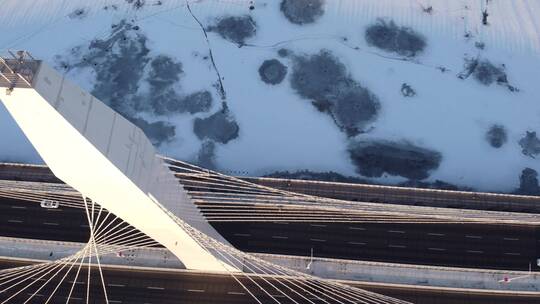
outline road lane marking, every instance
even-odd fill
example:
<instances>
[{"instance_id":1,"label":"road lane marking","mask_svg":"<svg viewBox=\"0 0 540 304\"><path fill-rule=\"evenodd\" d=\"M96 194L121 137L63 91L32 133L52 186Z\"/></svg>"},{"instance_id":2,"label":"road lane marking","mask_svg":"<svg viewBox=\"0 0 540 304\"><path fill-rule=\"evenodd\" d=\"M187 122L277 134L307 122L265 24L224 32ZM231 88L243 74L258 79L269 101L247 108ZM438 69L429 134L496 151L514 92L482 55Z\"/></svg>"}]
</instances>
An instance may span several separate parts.
<instances>
[{"instance_id":1,"label":"road lane marking","mask_svg":"<svg viewBox=\"0 0 540 304\"><path fill-rule=\"evenodd\" d=\"M273 239L288 239L288 237L284 236L272 236Z\"/></svg>"},{"instance_id":2,"label":"road lane marking","mask_svg":"<svg viewBox=\"0 0 540 304\"><path fill-rule=\"evenodd\" d=\"M27 209L27 207L23 206L11 206L12 209Z\"/></svg>"},{"instance_id":3,"label":"road lane marking","mask_svg":"<svg viewBox=\"0 0 540 304\"><path fill-rule=\"evenodd\" d=\"M316 242L326 242L326 240L322 239L310 239L311 241Z\"/></svg>"},{"instance_id":4,"label":"road lane marking","mask_svg":"<svg viewBox=\"0 0 540 304\"><path fill-rule=\"evenodd\" d=\"M125 285L119 284L114 284L108 283L107 286L112 287L125 287Z\"/></svg>"},{"instance_id":5,"label":"road lane marking","mask_svg":"<svg viewBox=\"0 0 540 304\"><path fill-rule=\"evenodd\" d=\"M404 234L405 232L406 231L398 230L388 230L387 232L391 233L395 233Z\"/></svg>"},{"instance_id":6,"label":"road lane marking","mask_svg":"<svg viewBox=\"0 0 540 304\"><path fill-rule=\"evenodd\" d=\"M327 225L319 224L310 224L310 226L315 227L327 227Z\"/></svg>"},{"instance_id":7,"label":"road lane marking","mask_svg":"<svg viewBox=\"0 0 540 304\"><path fill-rule=\"evenodd\" d=\"M59 223L48 222L44 222L43 225L55 226L59 226Z\"/></svg>"},{"instance_id":8,"label":"road lane marking","mask_svg":"<svg viewBox=\"0 0 540 304\"><path fill-rule=\"evenodd\" d=\"M395 245L392 244L388 245L388 247L393 248L406 248L406 246L402 245Z\"/></svg>"},{"instance_id":9,"label":"road lane marking","mask_svg":"<svg viewBox=\"0 0 540 304\"><path fill-rule=\"evenodd\" d=\"M522 254L518 253L514 253L510 252L512 253L503 253L506 255L519 256Z\"/></svg>"},{"instance_id":10,"label":"road lane marking","mask_svg":"<svg viewBox=\"0 0 540 304\"><path fill-rule=\"evenodd\" d=\"M232 295L244 295L246 294L242 292L238 292L231 291L227 292L227 294Z\"/></svg>"},{"instance_id":11,"label":"road lane marking","mask_svg":"<svg viewBox=\"0 0 540 304\"><path fill-rule=\"evenodd\" d=\"M356 242L350 241L352 242L348 242L348 244L357 245L366 245L366 243L360 242Z\"/></svg>"},{"instance_id":12,"label":"road lane marking","mask_svg":"<svg viewBox=\"0 0 540 304\"><path fill-rule=\"evenodd\" d=\"M166 288L160 287L158 287L148 286L147 289L156 290L163 290Z\"/></svg>"},{"instance_id":13,"label":"road lane marking","mask_svg":"<svg viewBox=\"0 0 540 304\"><path fill-rule=\"evenodd\" d=\"M472 250L467 250L468 253L482 254L483 252L484 251Z\"/></svg>"},{"instance_id":14,"label":"road lane marking","mask_svg":"<svg viewBox=\"0 0 540 304\"><path fill-rule=\"evenodd\" d=\"M442 248L428 248L428 250L433 251L446 251L446 249Z\"/></svg>"},{"instance_id":15,"label":"road lane marking","mask_svg":"<svg viewBox=\"0 0 540 304\"><path fill-rule=\"evenodd\" d=\"M351 226L348 228L351 230L359 230L364 231L368 229L360 227L355 227Z\"/></svg>"},{"instance_id":16,"label":"road lane marking","mask_svg":"<svg viewBox=\"0 0 540 304\"><path fill-rule=\"evenodd\" d=\"M428 235L433 236L441 236L439 237L445 236L445 234L439 233L428 233Z\"/></svg>"},{"instance_id":17,"label":"road lane marking","mask_svg":"<svg viewBox=\"0 0 540 304\"><path fill-rule=\"evenodd\" d=\"M8 220L9 223L23 223L23 221L19 220Z\"/></svg>"},{"instance_id":18,"label":"road lane marking","mask_svg":"<svg viewBox=\"0 0 540 304\"><path fill-rule=\"evenodd\" d=\"M186 291L191 292L200 293L204 293L205 291L206 290L194 289L189 289Z\"/></svg>"},{"instance_id":19,"label":"road lane marking","mask_svg":"<svg viewBox=\"0 0 540 304\"><path fill-rule=\"evenodd\" d=\"M503 238L503 240L510 241L519 241L519 238Z\"/></svg>"},{"instance_id":20,"label":"road lane marking","mask_svg":"<svg viewBox=\"0 0 540 304\"><path fill-rule=\"evenodd\" d=\"M247 234L237 233L233 235L235 236L246 237L250 237L251 235L252 234Z\"/></svg>"},{"instance_id":21,"label":"road lane marking","mask_svg":"<svg viewBox=\"0 0 540 304\"><path fill-rule=\"evenodd\" d=\"M467 238L476 239L482 239L482 236L470 235L466 235L465 237Z\"/></svg>"}]
</instances>

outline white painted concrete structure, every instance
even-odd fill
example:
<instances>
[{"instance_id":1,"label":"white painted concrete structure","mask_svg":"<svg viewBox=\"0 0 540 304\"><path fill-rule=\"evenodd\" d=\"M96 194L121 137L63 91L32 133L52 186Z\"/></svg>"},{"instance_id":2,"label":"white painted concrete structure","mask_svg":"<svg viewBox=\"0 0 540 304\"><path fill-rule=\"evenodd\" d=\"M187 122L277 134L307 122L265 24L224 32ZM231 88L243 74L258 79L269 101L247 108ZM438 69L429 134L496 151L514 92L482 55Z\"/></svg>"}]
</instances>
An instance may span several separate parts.
<instances>
[{"instance_id":1,"label":"white painted concrete structure","mask_svg":"<svg viewBox=\"0 0 540 304\"><path fill-rule=\"evenodd\" d=\"M41 62L31 59L27 62L12 59L8 61L0 60L0 88L0 99L48 166L58 178L163 245L179 258L188 269L211 271L237 270L215 257L196 242L176 221L167 210L198 230L215 239L228 244L205 220L169 170L157 156L151 143L140 129L97 99L70 82L54 70Z\"/></svg>"}]
</instances>

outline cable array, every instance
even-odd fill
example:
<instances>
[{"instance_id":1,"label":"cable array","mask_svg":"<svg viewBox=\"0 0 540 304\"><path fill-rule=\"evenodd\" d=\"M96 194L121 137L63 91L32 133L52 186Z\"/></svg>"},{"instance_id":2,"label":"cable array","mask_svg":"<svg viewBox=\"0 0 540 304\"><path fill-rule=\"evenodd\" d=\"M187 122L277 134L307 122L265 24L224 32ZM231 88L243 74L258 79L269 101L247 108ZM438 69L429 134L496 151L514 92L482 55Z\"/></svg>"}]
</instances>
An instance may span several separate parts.
<instances>
[{"instance_id":1,"label":"cable array","mask_svg":"<svg viewBox=\"0 0 540 304\"><path fill-rule=\"evenodd\" d=\"M210 222L344 222L367 223L487 223L538 224L540 220L537 215L527 214L395 205L345 201L295 193L255 184L173 159L162 157L192 201ZM88 242L82 249L70 256L54 261L0 271L0 304L7 303L17 298L17 303L28 303L37 296L48 296L47 303L62 291L66 295L66 304L73 298L85 298L88 304L91 298L102 298L105 303L109 302L105 279L101 266L101 256L133 249L161 246L157 242L65 184L10 181L0 181L0 197L42 203L46 200L57 202L61 208L78 208L84 211L88 220L90 230ZM155 203L169 216L202 248L211 254L222 264L234 281L238 283L256 303L327 303L404 304L405 302L284 267L250 255L208 236L190 225L178 215ZM100 287L101 291L91 290L92 283Z\"/></svg>"},{"instance_id":2,"label":"cable array","mask_svg":"<svg viewBox=\"0 0 540 304\"><path fill-rule=\"evenodd\" d=\"M530 225L540 225L540 215L524 213L461 209L346 201L290 192L256 184L169 158L163 158L174 173L179 182L190 198L209 222L303 222L307 223L322 222L345 223L438 223L443 224L460 223ZM63 206L73 208L85 208L78 192L64 184L5 181L0 180L0 197L40 202L46 199L59 202Z\"/></svg>"},{"instance_id":3,"label":"cable array","mask_svg":"<svg viewBox=\"0 0 540 304\"><path fill-rule=\"evenodd\" d=\"M92 299L99 299L105 303L109 303L105 280L101 265L101 256L113 254L120 254L125 251L161 246L157 242L87 198L82 196L83 206L89 224L90 236L88 242L78 251L73 254L55 261L51 261L2 270L0 272L0 304L9 303L32 303L38 298L45 303L58 303L58 299L64 298L66 304L73 302L77 299L85 299L87 304ZM91 286L96 285L101 291L97 290Z\"/></svg>"},{"instance_id":4,"label":"cable array","mask_svg":"<svg viewBox=\"0 0 540 304\"><path fill-rule=\"evenodd\" d=\"M540 225L540 216L535 214L518 213L417 206L362 202L353 202L285 191L257 184L209 170L185 162L163 157L166 162L190 197L210 222L333 222L366 223L460 223L532 225Z\"/></svg>"}]
</instances>

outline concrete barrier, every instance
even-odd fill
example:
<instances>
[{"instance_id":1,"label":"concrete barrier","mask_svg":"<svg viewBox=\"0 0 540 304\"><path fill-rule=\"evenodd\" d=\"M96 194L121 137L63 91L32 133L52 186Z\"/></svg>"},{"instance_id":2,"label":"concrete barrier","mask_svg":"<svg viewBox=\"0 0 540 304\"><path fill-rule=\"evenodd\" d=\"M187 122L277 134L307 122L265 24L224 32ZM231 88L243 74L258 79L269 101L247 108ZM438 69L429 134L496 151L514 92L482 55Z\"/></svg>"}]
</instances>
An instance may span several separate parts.
<instances>
[{"instance_id":1,"label":"concrete barrier","mask_svg":"<svg viewBox=\"0 0 540 304\"><path fill-rule=\"evenodd\" d=\"M340 280L409 285L467 289L491 290L496 291L508 291L537 292L540 298L540 273L536 272L531 273L519 271L490 270L442 267L357 261L332 259L316 258L312 260L308 257L298 257L281 255L259 254L254 254L255 256L285 267L324 278ZM520 277L520 279L513 280L509 283L500 283L505 277L511 279Z\"/></svg>"}]
</instances>

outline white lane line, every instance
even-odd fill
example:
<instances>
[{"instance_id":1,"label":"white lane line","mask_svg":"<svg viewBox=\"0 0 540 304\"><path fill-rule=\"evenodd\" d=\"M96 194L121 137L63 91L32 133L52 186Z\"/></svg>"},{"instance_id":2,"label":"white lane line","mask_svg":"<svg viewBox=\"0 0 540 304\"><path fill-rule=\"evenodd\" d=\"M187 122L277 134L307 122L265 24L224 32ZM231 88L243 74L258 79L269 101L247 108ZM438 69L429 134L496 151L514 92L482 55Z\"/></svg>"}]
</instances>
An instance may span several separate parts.
<instances>
[{"instance_id":1,"label":"white lane line","mask_svg":"<svg viewBox=\"0 0 540 304\"><path fill-rule=\"evenodd\" d=\"M482 239L482 236L470 235L465 235L466 238L477 239Z\"/></svg>"},{"instance_id":2,"label":"white lane line","mask_svg":"<svg viewBox=\"0 0 540 304\"><path fill-rule=\"evenodd\" d=\"M122 303L122 301L116 300L109 300L109 303Z\"/></svg>"},{"instance_id":3,"label":"white lane line","mask_svg":"<svg viewBox=\"0 0 540 304\"><path fill-rule=\"evenodd\" d=\"M288 239L288 237L286 236L272 236L273 239Z\"/></svg>"},{"instance_id":4,"label":"white lane line","mask_svg":"<svg viewBox=\"0 0 540 304\"><path fill-rule=\"evenodd\" d=\"M352 242L348 242L348 244L355 245L365 245L367 244L362 242L358 242L350 241Z\"/></svg>"},{"instance_id":5,"label":"white lane line","mask_svg":"<svg viewBox=\"0 0 540 304\"><path fill-rule=\"evenodd\" d=\"M510 241L519 241L519 238L505 238L507 237L503 238L503 240Z\"/></svg>"},{"instance_id":6,"label":"white lane line","mask_svg":"<svg viewBox=\"0 0 540 304\"><path fill-rule=\"evenodd\" d=\"M27 209L27 207L23 206L11 206L12 209Z\"/></svg>"},{"instance_id":7,"label":"white lane line","mask_svg":"<svg viewBox=\"0 0 540 304\"><path fill-rule=\"evenodd\" d=\"M327 225L319 224L310 224L310 226L315 227L327 227Z\"/></svg>"},{"instance_id":8,"label":"white lane line","mask_svg":"<svg viewBox=\"0 0 540 304\"><path fill-rule=\"evenodd\" d=\"M189 289L186 291L191 292L200 293L204 293L205 291L206 290L194 289Z\"/></svg>"},{"instance_id":9,"label":"white lane line","mask_svg":"<svg viewBox=\"0 0 540 304\"><path fill-rule=\"evenodd\" d=\"M351 230L359 230L364 231L368 229L360 227L355 227L351 226L348 228Z\"/></svg>"},{"instance_id":10,"label":"white lane line","mask_svg":"<svg viewBox=\"0 0 540 304\"><path fill-rule=\"evenodd\" d=\"M89 226L85 224L81 224L83 225L80 225L80 227L85 228L89 228Z\"/></svg>"},{"instance_id":11,"label":"white lane line","mask_svg":"<svg viewBox=\"0 0 540 304\"><path fill-rule=\"evenodd\" d=\"M387 232L391 233L395 233L404 234L405 232L406 231L398 230L388 230Z\"/></svg>"},{"instance_id":12,"label":"white lane line","mask_svg":"<svg viewBox=\"0 0 540 304\"><path fill-rule=\"evenodd\" d=\"M148 286L147 289L154 290L163 290L166 288L160 287L158 287Z\"/></svg>"},{"instance_id":13,"label":"white lane line","mask_svg":"<svg viewBox=\"0 0 540 304\"><path fill-rule=\"evenodd\" d=\"M250 237L251 235L252 234L247 234L237 233L233 235L235 236L246 237Z\"/></svg>"},{"instance_id":14,"label":"white lane line","mask_svg":"<svg viewBox=\"0 0 540 304\"><path fill-rule=\"evenodd\" d=\"M61 224L57 223L49 222L44 222L43 225L55 226L59 226Z\"/></svg>"},{"instance_id":15,"label":"white lane line","mask_svg":"<svg viewBox=\"0 0 540 304\"><path fill-rule=\"evenodd\" d=\"M522 254L518 253L514 253L510 252L512 253L503 253L506 255L519 256Z\"/></svg>"},{"instance_id":16,"label":"white lane line","mask_svg":"<svg viewBox=\"0 0 540 304\"><path fill-rule=\"evenodd\" d=\"M446 251L446 249L442 248L428 248L428 250L433 251Z\"/></svg>"},{"instance_id":17,"label":"white lane line","mask_svg":"<svg viewBox=\"0 0 540 304\"><path fill-rule=\"evenodd\" d=\"M322 239L310 239L311 241L316 242L326 242L326 240Z\"/></svg>"},{"instance_id":18,"label":"white lane line","mask_svg":"<svg viewBox=\"0 0 540 304\"><path fill-rule=\"evenodd\" d=\"M120 284L116 284L108 283L107 286L112 287L125 287L125 285Z\"/></svg>"},{"instance_id":19,"label":"white lane line","mask_svg":"<svg viewBox=\"0 0 540 304\"><path fill-rule=\"evenodd\" d=\"M23 221L19 220L8 220L9 223L23 223Z\"/></svg>"},{"instance_id":20,"label":"white lane line","mask_svg":"<svg viewBox=\"0 0 540 304\"><path fill-rule=\"evenodd\" d=\"M433 236L439 236L440 237L445 236L445 234L439 233L428 233L428 235Z\"/></svg>"},{"instance_id":21,"label":"white lane line","mask_svg":"<svg viewBox=\"0 0 540 304\"><path fill-rule=\"evenodd\" d=\"M395 245L392 244L388 245L388 247L393 248L406 248L406 246L402 245Z\"/></svg>"},{"instance_id":22,"label":"white lane line","mask_svg":"<svg viewBox=\"0 0 540 304\"><path fill-rule=\"evenodd\" d=\"M468 253L482 254L483 252L484 251L472 250L467 250Z\"/></svg>"},{"instance_id":23,"label":"white lane line","mask_svg":"<svg viewBox=\"0 0 540 304\"><path fill-rule=\"evenodd\" d=\"M242 292L238 292L231 291L227 292L227 294L232 295L244 295L246 294Z\"/></svg>"},{"instance_id":24,"label":"white lane line","mask_svg":"<svg viewBox=\"0 0 540 304\"><path fill-rule=\"evenodd\" d=\"M274 222L274 224L285 225L290 224L287 222Z\"/></svg>"}]
</instances>

